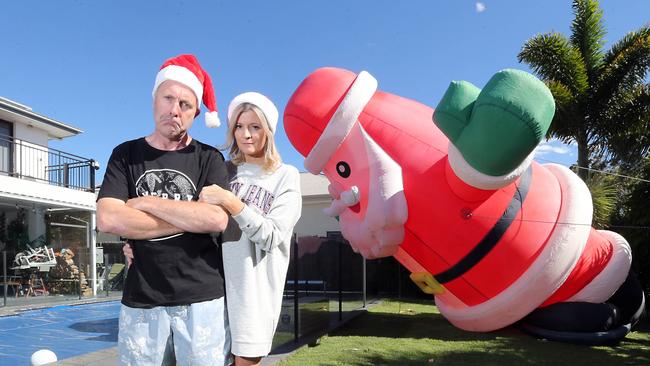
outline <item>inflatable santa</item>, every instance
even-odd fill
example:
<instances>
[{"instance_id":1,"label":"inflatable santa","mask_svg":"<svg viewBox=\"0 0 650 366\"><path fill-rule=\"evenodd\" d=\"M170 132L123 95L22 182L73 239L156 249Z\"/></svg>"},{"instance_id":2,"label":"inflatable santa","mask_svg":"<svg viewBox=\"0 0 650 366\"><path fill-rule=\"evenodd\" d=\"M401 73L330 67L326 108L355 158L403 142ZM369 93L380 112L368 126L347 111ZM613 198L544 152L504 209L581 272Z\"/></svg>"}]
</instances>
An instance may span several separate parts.
<instances>
[{"instance_id":1,"label":"inflatable santa","mask_svg":"<svg viewBox=\"0 0 650 366\"><path fill-rule=\"evenodd\" d=\"M452 82L435 111L417 102L377 90L377 81L367 72L356 73L336 68L320 68L308 76L295 91L285 108L284 123L289 140L305 158L305 168L313 174L323 173L330 182L329 192L333 200L326 213L339 217L342 234L356 251L369 259L392 255L411 272L411 277L424 292L432 294L442 315L459 328L474 331L492 331L523 320L526 331L550 339L593 344L616 342L625 336L645 308L643 294L634 276L630 275L631 251L624 238L613 232L592 229L592 196L582 180L565 167L554 164L541 165L533 161L533 151L545 135L554 113L554 100L546 85L530 74L514 69L496 73L482 90L467 82Z\"/></svg>"}]
</instances>

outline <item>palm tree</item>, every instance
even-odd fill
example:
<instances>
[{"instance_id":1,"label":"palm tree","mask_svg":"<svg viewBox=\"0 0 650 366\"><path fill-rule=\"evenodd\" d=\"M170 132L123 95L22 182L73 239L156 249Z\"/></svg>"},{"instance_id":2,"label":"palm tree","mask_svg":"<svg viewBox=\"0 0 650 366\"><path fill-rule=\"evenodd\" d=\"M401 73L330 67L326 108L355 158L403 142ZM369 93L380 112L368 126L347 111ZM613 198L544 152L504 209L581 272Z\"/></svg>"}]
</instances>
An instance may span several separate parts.
<instances>
[{"instance_id":1,"label":"palm tree","mask_svg":"<svg viewBox=\"0 0 650 366\"><path fill-rule=\"evenodd\" d=\"M633 252L633 267L639 276L639 278L644 285L646 291L650 291L650 244L650 216L647 212L647 206L650 201L650 156L643 161L639 176L642 180L632 187L628 193L623 197L624 203L622 209L618 210L613 221L614 225L620 225L619 231L629 242Z\"/></svg>"},{"instance_id":2,"label":"palm tree","mask_svg":"<svg viewBox=\"0 0 650 366\"><path fill-rule=\"evenodd\" d=\"M572 33L569 39L558 33L549 33L536 36L526 42L518 56L519 61L527 63L549 87L556 101L556 112L547 137L554 137L566 143L573 141L577 143L579 167L590 168L595 164L611 168L616 166L626 171L638 165L641 156L645 156L650 148L650 85L643 83L650 68L650 24L628 34L616 43L608 51L603 51L605 31L602 20L603 13L596 0L574 0L572 5L575 16L571 27ZM582 169L577 172L583 180L587 180L588 170Z\"/></svg>"}]
</instances>

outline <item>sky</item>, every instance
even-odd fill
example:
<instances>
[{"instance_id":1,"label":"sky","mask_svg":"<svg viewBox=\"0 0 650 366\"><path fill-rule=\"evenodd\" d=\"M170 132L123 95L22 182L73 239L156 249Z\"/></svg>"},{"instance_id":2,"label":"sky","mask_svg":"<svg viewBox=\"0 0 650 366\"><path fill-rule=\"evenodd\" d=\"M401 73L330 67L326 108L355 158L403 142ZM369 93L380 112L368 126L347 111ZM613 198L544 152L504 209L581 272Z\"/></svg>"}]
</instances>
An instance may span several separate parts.
<instances>
[{"instance_id":1,"label":"sky","mask_svg":"<svg viewBox=\"0 0 650 366\"><path fill-rule=\"evenodd\" d=\"M572 18L571 0L480 0L346 0L172 1L76 0L39 1L23 0L3 3L3 17L0 28L3 38L0 60L0 96L30 106L35 112L83 130L82 134L62 140L50 140L50 147L97 160L101 166L96 180L100 183L112 149L121 142L150 134L154 129L151 92L156 74L165 59L183 53L194 53L212 77L221 118L224 122L229 101L240 92L257 91L270 97L278 107L281 116L289 97L304 78L318 67L335 66L358 72L365 69L379 81L379 89L435 107L452 80L466 80L481 88L495 72L507 67L530 71L527 65L518 63L516 57L524 43L535 35L557 31L569 37ZM650 22L650 0L607 0L601 2L604 14L606 49L626 34ZM552 141L541 143L535 156L538 161L569 165L577 161L575 147ZM193 138L218 147L225 142L225 128L207 129L200 114L190 132ZM283 160L304 172L303 158L290 144L279 121L276 139Z\"/></svg>"}]
</instances>

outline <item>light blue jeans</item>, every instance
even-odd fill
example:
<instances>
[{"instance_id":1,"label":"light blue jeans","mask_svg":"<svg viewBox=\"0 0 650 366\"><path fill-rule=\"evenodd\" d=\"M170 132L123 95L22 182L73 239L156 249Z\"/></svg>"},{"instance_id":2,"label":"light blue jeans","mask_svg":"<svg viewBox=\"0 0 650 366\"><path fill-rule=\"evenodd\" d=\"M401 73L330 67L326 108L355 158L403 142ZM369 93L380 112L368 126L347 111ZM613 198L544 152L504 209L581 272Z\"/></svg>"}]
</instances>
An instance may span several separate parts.
<instances>
[{"instance_id":1,"label":"light blue jeans","mask_svg":"<svg viewBox=\"0 0 650 366\"><path fill-rule=\"evenodd\" d=\"M140 366L148 366L173 365L174 353L177 365L206 366L219 366L230 365L232 361L230 353L231 342L224 297L218 299L182 306L156 307L149 309L132 308L122 305L120 310L118 341L119 365Z\"/></svg>"}]
</instances>

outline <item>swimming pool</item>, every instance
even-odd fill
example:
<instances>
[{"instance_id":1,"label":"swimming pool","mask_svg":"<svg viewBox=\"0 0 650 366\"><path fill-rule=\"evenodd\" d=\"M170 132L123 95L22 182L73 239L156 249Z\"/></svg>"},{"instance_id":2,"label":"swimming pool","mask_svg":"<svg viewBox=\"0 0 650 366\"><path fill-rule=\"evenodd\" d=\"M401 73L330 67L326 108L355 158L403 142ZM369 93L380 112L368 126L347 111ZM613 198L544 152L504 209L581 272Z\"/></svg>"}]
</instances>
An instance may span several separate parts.
<instances>
[{"instance_id":1,"label":"swimming pool","mask_svg":"<svg viewBox=\"0 0 650 366\"><path fill-rule=\"evenodd\" d=\"M4 366L25 365L30 365L30 356L39 349L51 349L57 356L59 360L117 346L118 322L120 301L111 301L90 304L58 306L44 309L27 311L13 316L0 317L0 365Z\"/></svg>"}]
</instances>

